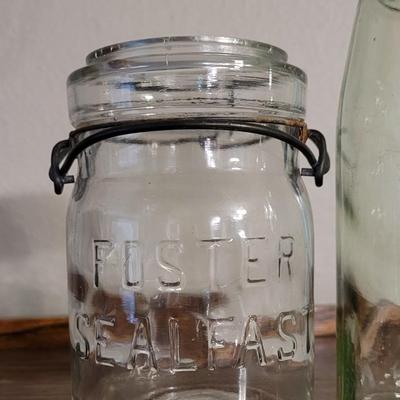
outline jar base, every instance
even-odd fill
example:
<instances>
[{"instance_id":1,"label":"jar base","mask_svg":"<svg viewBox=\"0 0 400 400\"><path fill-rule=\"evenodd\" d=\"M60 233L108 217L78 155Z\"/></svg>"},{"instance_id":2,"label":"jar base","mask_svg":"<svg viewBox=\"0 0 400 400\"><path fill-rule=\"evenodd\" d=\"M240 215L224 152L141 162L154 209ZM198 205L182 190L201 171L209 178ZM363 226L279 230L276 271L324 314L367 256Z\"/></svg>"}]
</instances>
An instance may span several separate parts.
<instances>
[{"instance_id":1,"label":"jar base","mask_svg":"<svg viewBox=\"0 0 400 400\"><path fill-rule=\"evenodd\" d=\"M255 389L250 389L244 390L244 393L238 393L233 391L214 389L205 389L183 390L184 391L169 390L165 392L157 394L153 394L148 397L141 399L144 400L150 399L165 400L238 400L247 399L258 400L269 399L268 393Z\"/></svg>"}]
</instances>

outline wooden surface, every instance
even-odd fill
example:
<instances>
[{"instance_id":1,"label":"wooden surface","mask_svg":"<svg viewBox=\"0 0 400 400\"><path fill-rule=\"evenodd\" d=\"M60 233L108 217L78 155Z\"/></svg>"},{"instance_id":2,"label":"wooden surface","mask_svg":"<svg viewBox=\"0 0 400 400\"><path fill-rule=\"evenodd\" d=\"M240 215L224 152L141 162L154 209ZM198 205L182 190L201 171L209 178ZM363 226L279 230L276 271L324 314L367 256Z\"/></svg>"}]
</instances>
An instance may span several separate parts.
<instances>
[{"instance_id":1,"label":"wooden surface","mask_svg":"<svg viewBox=\"0 0 400 400\"><path fill-rule=\"evenodd\" d=\"M0 350L14 348L30 348L34 349L47 348L45 349L53 348L66 347L69 345L68 322L67 318L62 317L60 318L32 319L18 319L0 320Z\"/></svg>"},{"instance_id":2,"label":"wooden surface","mask_svg":"<svg viewBox=\"0 0 400 400\"><path fill-rule=\"evenodd\" d=\"M70 399L69 343L67 318L33 319L13 319L0 321L0 400L18 399L31 400L56 400ZM318 306L315 313L316 355L316 382L314 399L319 400L335 400L335 308L331 306Z\"/></svg>"},{"instance_id":3,"label":"wooden surface","mask_svg":"<svg viewBox=\"0 0 400 400\"><path fill-rule=\"evenodd\" d=\"M0 351L0 400L20 400L70 400L69 350L64 348L46 350L22 349L9 349ZM335 400L335 337L321 337L316 340L316 372L315 400Z\"/></svg>"},{"instance_id":4,"label":"wooden surface","mask_svg":"<svg viewBox=\"0 0 400 400\"><path fill-rule=\"evenodd\" d=\"M320 305L315 307L315 336L319 337L336 336L336 306L332 305Z\"/></svg>"},{"instance_id":5,"label":"wooden surface","mask_svg":"<svg viewBox=\"0 0 400 400\"><path fill-rule=\"evenodd\" d=\"M60 318L34 319L18 319L0 320L0 350L14 348L36 349L43 348L49 349L69 346L68 329L68 321L65 316ZM317 337L335 335L335 306L325 305L323 306L317 306L315 312L315 333Z\"/></svg>"}]
</instances>

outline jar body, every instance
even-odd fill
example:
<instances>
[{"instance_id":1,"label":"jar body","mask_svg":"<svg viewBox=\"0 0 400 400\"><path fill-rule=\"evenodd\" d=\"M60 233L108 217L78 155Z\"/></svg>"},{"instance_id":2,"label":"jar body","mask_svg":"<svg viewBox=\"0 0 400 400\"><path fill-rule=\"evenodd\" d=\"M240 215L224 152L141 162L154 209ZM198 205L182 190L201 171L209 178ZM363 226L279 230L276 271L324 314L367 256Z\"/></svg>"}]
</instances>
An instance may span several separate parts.
<instances>
[{"instance_id":1,"label":"jar body","mask_svg":"<svg viewBox=\"0 0 400 400\"><path fill-rule=\"evenodd\" d=\"M338 275L338 389L339 399L394 399L400 396L399 385L400 369L399 362L400 348L398 344L400 320L400 277L398 265L399 255L398 204L400 196L398 181L399 152L400 138L398 132L398 111L400 104L400 86L398 76L400 61L400 53L397 44L400 33L400 2L396 0L363 0L359 5L344 83L339 120L337 173L338 185L337 221Z\"/></svg>"},{"instance_id":2,"label":"jar body","mask_svg":"<svg viewBox=\"0 0 400 400\"><path fill-rule=\"evenodd\" d=\"M73 352L73 396L74 400L109 399L249 399L310 399L312 395L313 335L313 237L311 211L297 164L297 153L291 146L271 137L231 130L228 125L223 129L190 129L129 133L92 144L78 156L79 171L68 213L68 267L70 302L70 333ZM74 127L93 127L74 139L78 142L95 133L94 125L124 121L180 119L244 121L261 126L271 121L288 135L300 135L295 125L303 122L306 77L302 71L286 63L286 53L269 45L237 39L197 37L193 38L164 38L118 44L94 52L86 58L88 66L71 74L68 83L70 114Z\"/></svg>"},{"instance_id":3,"label":"jar body","mask_svg":"<svg viewBox=\"0 0 400 400\"><path fill-rule=\"evenodd\" d=\"M235 399L300 398L309 399L311 395L313 348L312 225L310 208L291 148L276 140L262 140L248 133L202 132L185 131L142 134L140 143L129 143L130 137L102 142L94 149L88 150L80 156L80 173L68 213L68 260L71 340L73 348L73 399L83 399L174 398Z\"/></svg>"}]
</instances>

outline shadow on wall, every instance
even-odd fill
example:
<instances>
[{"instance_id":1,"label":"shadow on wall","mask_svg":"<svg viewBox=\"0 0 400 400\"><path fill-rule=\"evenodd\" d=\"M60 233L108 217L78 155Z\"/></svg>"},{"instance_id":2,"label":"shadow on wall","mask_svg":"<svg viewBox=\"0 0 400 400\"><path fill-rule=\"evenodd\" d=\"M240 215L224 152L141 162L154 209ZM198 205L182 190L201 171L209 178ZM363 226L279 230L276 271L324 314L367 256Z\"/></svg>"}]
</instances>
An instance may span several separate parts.
<instances>
[{"instance_id":1,"label":"shadow on wall","mask_svg":"<svg viewBox=\"0 0 400 400\"><path fill-rule=\"evenodd\" d=\"M65 216L69 197L66 192L61 198L49 192L41 194L30 194L0 199L0 269L3 277L0 282L0 316L25 316L58 314L64 312L66 299L65 240Z\"/></svg>"}]
</instances>

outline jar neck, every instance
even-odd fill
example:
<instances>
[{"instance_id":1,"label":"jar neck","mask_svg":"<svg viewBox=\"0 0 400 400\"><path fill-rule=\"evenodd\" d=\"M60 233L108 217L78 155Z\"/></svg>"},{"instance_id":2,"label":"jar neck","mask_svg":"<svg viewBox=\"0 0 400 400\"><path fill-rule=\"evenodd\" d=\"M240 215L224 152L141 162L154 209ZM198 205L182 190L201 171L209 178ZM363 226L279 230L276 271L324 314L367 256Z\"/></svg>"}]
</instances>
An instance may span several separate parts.
<instances>
[{"instance_id":1,"label":"jar neck","mask_svg":"<svg viewBox=\"0 0 400 400\"><path fill-rule=\"evenodd\" d=\"M77 182L78 190L83 181L110 179L144 180L151 176L163 176L169 180L168 176L192 176L194 181L199 176L205 176L215 174L234 173L265 174L267 178L276 176L297 178L299 174L297 164L297 152L288 145L278 140L244 132L208 131L169 131L165 132L151 132L134 135L130 135L97 143L83 152L79 158L79 174ZM292 128L287 128L288 131L296 131Z\"/></svg>"}]
</instances>

